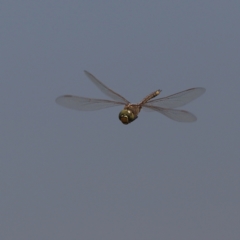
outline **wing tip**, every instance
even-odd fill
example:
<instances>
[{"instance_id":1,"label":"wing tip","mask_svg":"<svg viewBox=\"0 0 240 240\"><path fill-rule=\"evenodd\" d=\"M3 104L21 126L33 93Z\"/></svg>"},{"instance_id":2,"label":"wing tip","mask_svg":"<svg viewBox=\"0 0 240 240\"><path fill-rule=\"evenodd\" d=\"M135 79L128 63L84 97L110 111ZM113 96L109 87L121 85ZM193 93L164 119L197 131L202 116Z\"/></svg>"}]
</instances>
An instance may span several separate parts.
<instances>
[{"instance_id":1,"label":"wing tip","mask_svg":"<svg viewBox=\"0 0 240 240\"><path fill-rule=\"evenodd\" d=\"M201 89L202 93L205 93L206 92L206 88L200 87L198 88Z\"/></svg>"},{"instance_id":2,"label":"wing tip","mask_svg":"<svg viewBox=\"0 0 240 240\"><path fill-rule=\"evenodd\" d=\"M92 74L86 70L84 70L85 75L89 76L87 77L92 76Z\"/></svg>"}]
</instances>

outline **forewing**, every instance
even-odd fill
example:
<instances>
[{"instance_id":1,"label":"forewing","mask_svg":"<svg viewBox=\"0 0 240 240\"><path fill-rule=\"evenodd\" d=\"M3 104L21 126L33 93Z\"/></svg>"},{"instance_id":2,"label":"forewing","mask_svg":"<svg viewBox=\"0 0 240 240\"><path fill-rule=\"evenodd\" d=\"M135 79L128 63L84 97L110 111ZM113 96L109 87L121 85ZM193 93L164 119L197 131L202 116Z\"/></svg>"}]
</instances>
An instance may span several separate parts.
<instances>
[{"instance_id":1,"label":"forewing","mask_svg":"<svg viewBox=\"0 0 240 240\"><path fill-rule=\"evenodd\" d=\"M119 94L115 92L106 86L102 83L94 76L90 73L85 70L86 71L84 71L87 76L100 90L101 91L106 95L116 101L119 102L129 103L129 101L127 100Z\"/></svg>"},{"instance_id":2,"label":"forewing","mask_svg":"<svg viewBox=\"0 0 240 240\"><path fill-rule=\"evenodd\" d=\"M197 98L201 96L206 90L203 88L192 88L187 90L186 90L169 96L153 100L150 101L145 104L145 106L151 106L163 108L177 108L183 106Z\"/></svg>"},{"instance_id":3,"label":"forewing","mask_svg":"<svg viewBox=\"0 0 240 240\"><path fill-rule=\"evenodd\" d=\"M149 109L159 112L169 118L175 121L182 122L193 122L197 120L196 116L195 116L191 113L187 111L183 110L171 109L167 109L156 107L146 107L146 105L142 108L146 109L151 110Z\"/></svg>"},{"instance_id":4,"label":"forewing","mask_svg":"<svg viewBox=\"0 0 240 240\"><path fill-rule=\"evenodd\" d=\"M124 105L124 103L118 102L113 101L109 100L93 99L76 96L68 95L63 95L65 96L61 96L56 99L56 103L64 107L81 111L91 111L98 110L110 107L112 107L120 105Z\"/></svg>"}]
</instances>

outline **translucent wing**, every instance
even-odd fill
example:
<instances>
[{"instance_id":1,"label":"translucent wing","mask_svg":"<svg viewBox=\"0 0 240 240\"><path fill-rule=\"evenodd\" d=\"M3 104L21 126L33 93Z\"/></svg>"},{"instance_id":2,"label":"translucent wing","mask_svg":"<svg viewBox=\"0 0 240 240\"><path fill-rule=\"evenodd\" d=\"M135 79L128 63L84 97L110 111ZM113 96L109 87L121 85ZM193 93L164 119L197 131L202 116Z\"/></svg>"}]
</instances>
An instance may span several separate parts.
<instances>
[{"instance_id":1,"label":"translucent wing","mask_svg":"<svg viewBox=\"0 0 240 240\"><path fill-rule=\"evenodd\" d=\"M84 71L87 76L100 90L101 91L106 95L114 100L118 102L121 101L119 102L129 103L129 101L127 100L119 94L115 92L106 86L102 83L94 76L90 73L85 70L86 71Z\"/></svg>"},{"instance_id":2,"label":"translucent wing","mask_svg":"<svg viewBox=\"0 0 240 240\"><path fill-rule=\"evenodd\" d=\"M187 90L186 90L169 96L153 100L150 101L145 104L144 106L151 106L163 108L177 108L183 106L197 98L201 96L206 90L203 88L192 88Z\"/></svg>"},{"instance_id":3,"label":"translucent wing","mask_svg":"<svg viewBox=\"0 0 240 240\"><path fill-rule=\"evenodd\" d=\"M182 122L193 122L197 120L197 118L191 113L184 110L171 109L167 109L156 107L148 107L145 105L144 105L143 109L153 110L159 112L169 118L175 121Z\"/></svg>"},{"instance_id":4,"label":"translucent wing","mask_svg":"<svg viewBox=\"0 0 240 240\"><path fill-rule=\"evenodd\" d=\"M65 96L61 96L56 99L56 103L64 107L81 111L91 111L98 110L110 107L112 107L120 105L124 105L126 103L117 102L109 100L93 99L76 96L68 95L63 95Z\"/></svg>"}]
</instances>

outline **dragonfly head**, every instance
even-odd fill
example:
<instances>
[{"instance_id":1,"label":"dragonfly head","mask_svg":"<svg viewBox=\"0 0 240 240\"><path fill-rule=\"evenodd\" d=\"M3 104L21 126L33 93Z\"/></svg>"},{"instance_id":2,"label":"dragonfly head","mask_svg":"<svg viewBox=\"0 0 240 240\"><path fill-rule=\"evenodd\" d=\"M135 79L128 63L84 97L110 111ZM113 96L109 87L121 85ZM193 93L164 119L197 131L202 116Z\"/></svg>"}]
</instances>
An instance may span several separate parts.
<instances>
[{"instance_id":1,"label":"dragonfly head","mask_svg":"<svg viewBox=\"0 0 240 240\"><path fill-rule=\"evenodd\" d=\"M128 124L135 120L136 118L132 112L132 111L127 109L123 109L119 114L119 119L122 123L127 125Z\"/></svg>"}]
</instances>

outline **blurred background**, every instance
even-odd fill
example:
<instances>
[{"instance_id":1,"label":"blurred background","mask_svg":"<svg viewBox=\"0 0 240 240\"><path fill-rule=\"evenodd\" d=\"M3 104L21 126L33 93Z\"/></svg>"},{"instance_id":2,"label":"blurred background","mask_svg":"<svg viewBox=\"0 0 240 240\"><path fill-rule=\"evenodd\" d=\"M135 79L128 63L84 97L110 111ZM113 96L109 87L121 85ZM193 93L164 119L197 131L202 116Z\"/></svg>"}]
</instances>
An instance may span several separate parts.
<instances>
[{"instance_id":1,"label":"blurred background","mask_svg":"<svg viewBox=\"0 0 240 240\"><path fill-rule=\"evenodd\" d=\"M83 239L126 240L135 239L142 240L151 239L180 240L193 239L240 240L240 175L240 130L239 126L240 52L240 2L235 0L225 1L185 1L112 1L108 0L98 1L73 0L11 1L2 0L0 4L0 124L0 236L1 240ZM65 94L107 99L86 77L83 70L87 70L108 86L132 102L137 102L154 90L161 89L161 97L194 87L206 87L206 93L198 99L182 108L195 114L199 120L194 123L181 123L175 122L156 112L141 112L137 120L125 127L118 119L119 107L92 112L79 112L60 107L54 101L59 96Z\"/></svg>"}]
</instances>

